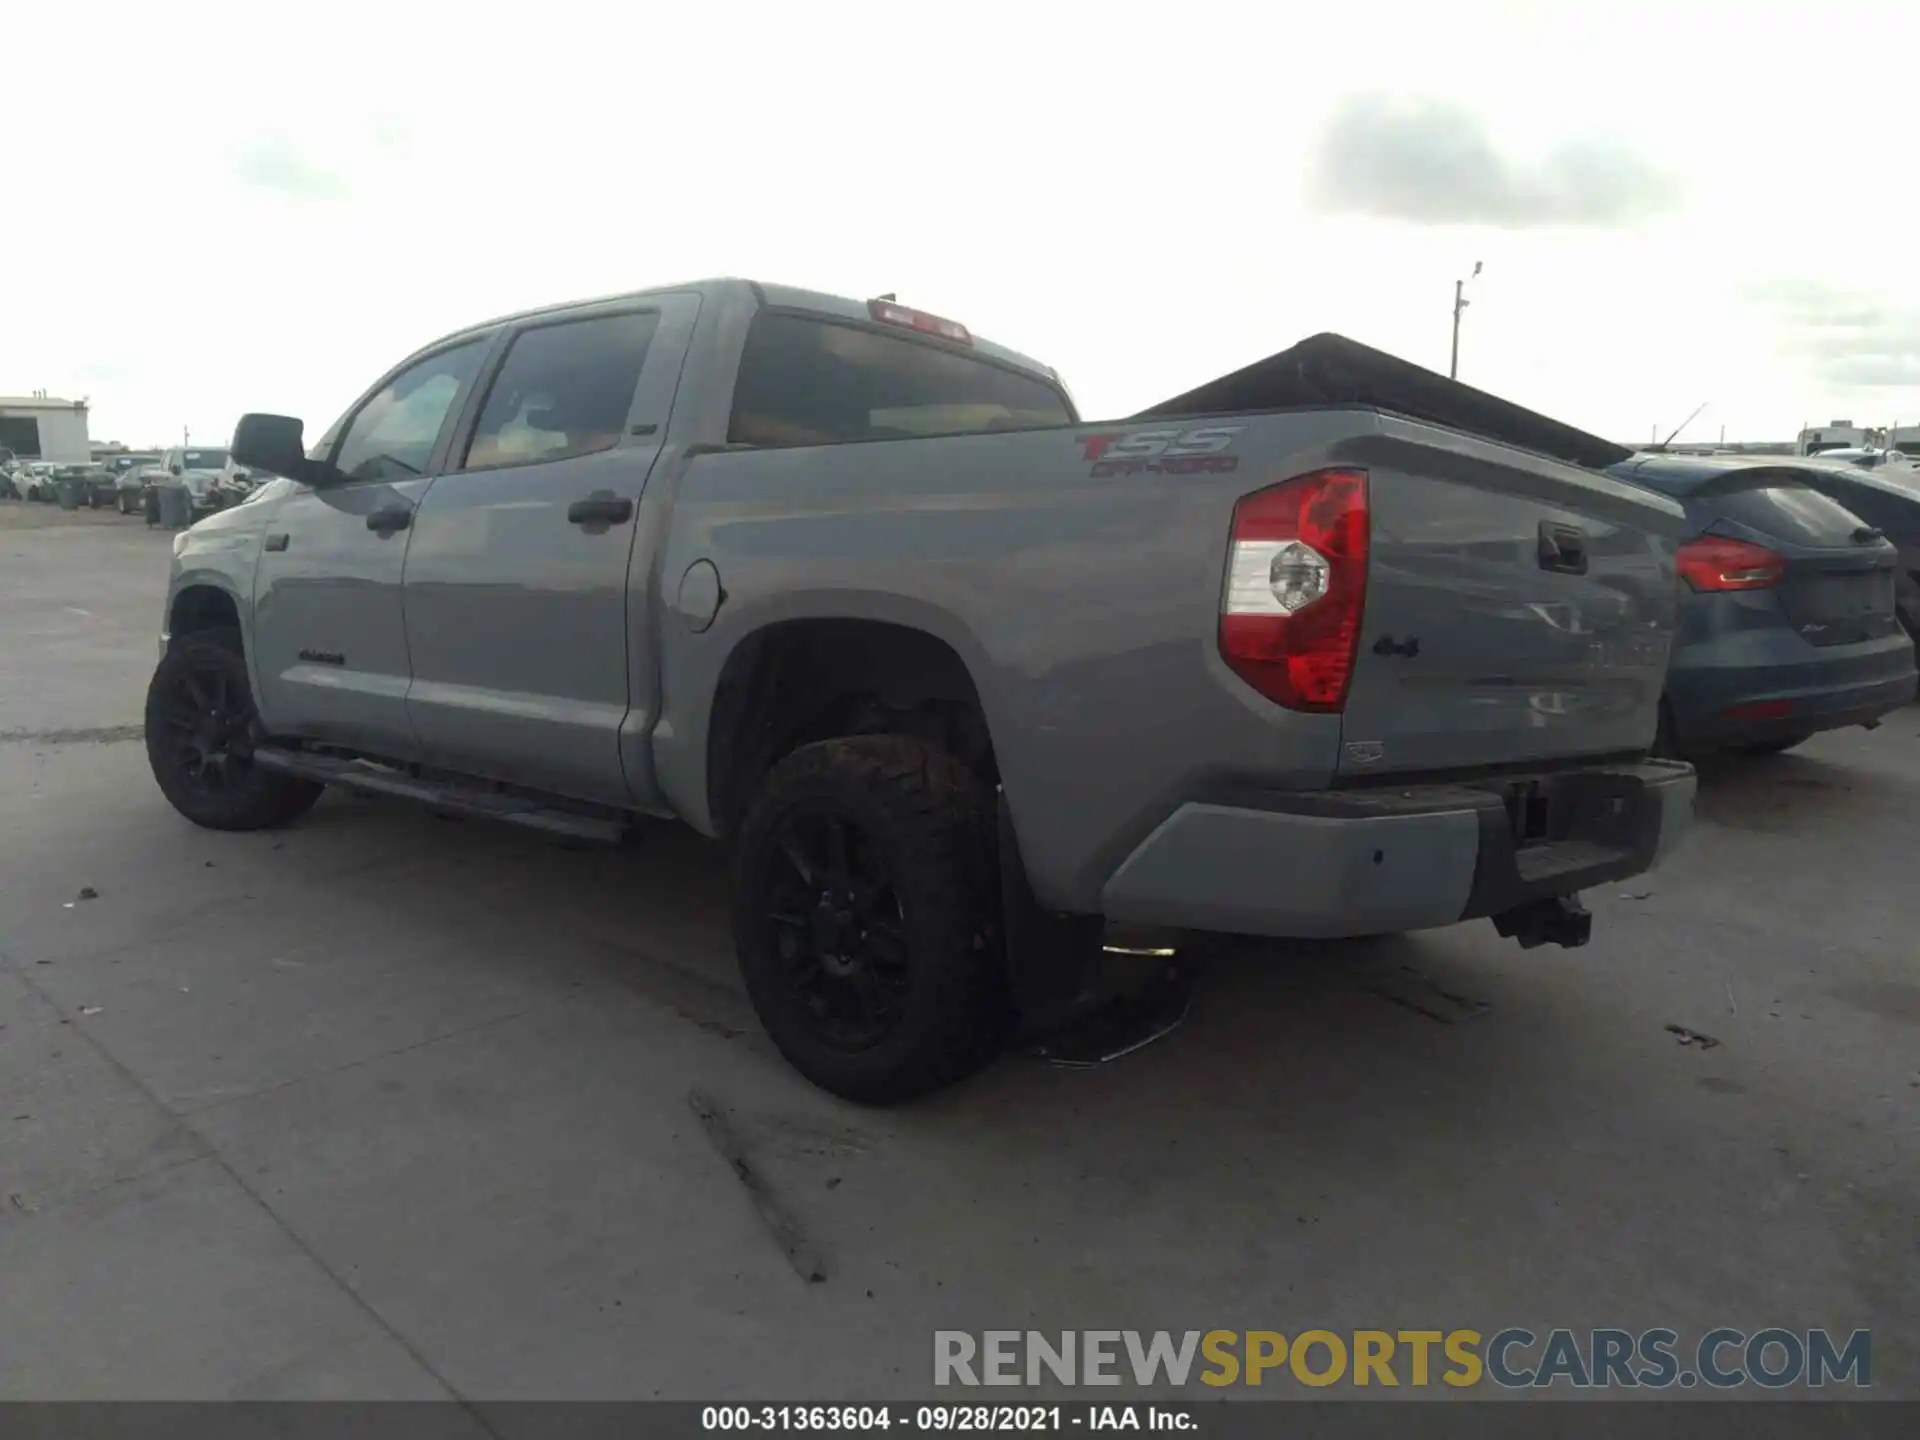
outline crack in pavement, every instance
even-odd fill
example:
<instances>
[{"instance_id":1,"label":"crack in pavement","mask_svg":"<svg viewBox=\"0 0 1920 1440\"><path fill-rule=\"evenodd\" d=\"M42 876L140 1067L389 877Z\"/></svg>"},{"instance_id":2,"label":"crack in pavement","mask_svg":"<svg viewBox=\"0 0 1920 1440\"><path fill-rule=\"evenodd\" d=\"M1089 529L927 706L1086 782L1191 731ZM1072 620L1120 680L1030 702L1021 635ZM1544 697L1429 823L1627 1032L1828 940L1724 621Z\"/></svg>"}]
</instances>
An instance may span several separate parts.
<instances>
[{"instance_id":1,"label":"crack in pavement","mask_svg":"<svg viewBox=\"0 0 1920 1440\"><path fill-rule=\"evenodd\" d=\"M808 1285L822 1283L828 1278L824 1254L806 1232L794 1210L776 1193L760 1170L753 1165L740 1134L718 1102L703 1089L696 1087L686 1097L708 1140L744 1188L767 1230L799 1278Z\"/></svg>"},{"instance_id":2,"label":"crack in pavement","mask_svg":"<svg viewBox=\"0 0 1920 1440\"><path fill-rule=\"evenodd\" d=\"M113 744L143 739L145 734L144 724L131 724L118 726L40 729L0 729L0 744Z\"/></svg>"}]
</instances>

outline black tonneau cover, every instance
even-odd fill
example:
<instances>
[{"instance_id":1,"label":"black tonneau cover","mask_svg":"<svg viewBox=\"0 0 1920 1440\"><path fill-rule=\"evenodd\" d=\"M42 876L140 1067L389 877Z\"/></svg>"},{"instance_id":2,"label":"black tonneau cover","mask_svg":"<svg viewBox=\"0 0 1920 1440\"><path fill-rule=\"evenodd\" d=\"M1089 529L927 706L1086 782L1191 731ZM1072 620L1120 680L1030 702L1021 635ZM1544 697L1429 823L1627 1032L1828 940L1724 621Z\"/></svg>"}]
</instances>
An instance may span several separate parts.
<instances>
[{"instance_id":1,"label":"black tonneau cover","mask_svg":"<svg viewBox=\"0 0 1920 1440\"><path fill-rule=\"evenodd\" d=\"M1332 332L1316 335L1272 356L1129 417L1138 420L1326 406L1358 406L1386 411L1530 450L1590 468L1603 468L1631 458L1634 452Z\"/></svg>"}]
</instances>

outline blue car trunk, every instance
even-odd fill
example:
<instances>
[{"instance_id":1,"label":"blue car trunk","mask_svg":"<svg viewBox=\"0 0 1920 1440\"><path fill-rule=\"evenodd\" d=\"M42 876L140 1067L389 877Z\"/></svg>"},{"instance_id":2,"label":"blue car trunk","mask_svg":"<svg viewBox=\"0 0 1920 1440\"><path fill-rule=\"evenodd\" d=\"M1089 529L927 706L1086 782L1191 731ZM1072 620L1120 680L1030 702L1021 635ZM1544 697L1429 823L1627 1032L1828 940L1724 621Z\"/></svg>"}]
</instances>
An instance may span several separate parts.
<instances>
[{"instance_id":1,"label":"blue car trunk","mask_svg":"<svg viewBox=\"0 0 1920 1440\"><path fill-rule=\"evenodd\" d=\"M1731 457L1652 456L1615 467L1611 472L1681 501L1687 522L1678 557L1682 609L1666 696L1671 728L1680 741L1778 749L1820 730L1874 722L1914 698L1914 651L1896 613L1900 552L1880 530L1811 485L1807 472L1790 461L1769 463Z\"/></svg>"}]
</instances>

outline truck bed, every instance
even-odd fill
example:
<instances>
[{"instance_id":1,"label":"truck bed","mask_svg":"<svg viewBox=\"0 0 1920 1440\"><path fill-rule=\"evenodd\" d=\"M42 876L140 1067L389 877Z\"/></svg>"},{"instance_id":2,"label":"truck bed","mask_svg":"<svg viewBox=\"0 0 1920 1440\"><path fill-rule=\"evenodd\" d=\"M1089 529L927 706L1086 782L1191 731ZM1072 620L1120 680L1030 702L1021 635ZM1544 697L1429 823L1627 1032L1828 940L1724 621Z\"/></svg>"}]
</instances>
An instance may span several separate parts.
<instances>
[{"instance_id":1,"label":"truck bed","mask_svg":"<svg viewBox=\"0 0 1920 1440\"><path fill-rule=\"evenodd\" d=\"M1653 741L1675 603L1673 560L1680 507L1580 465L1618 454L1617 447L1396 362L1365 369L1366 348L1322 336L1304 348L1126 421L1052 430L699 454L658 487L674 516L660 574L677 578L702 557L714 563L729 598L711 634L662 627L662 672L671 676L653 746L672 808L712 827L705 794L687 780L707 774L702 722L734 637L780 622L825 615L906 625L942 638L971 674L998 747L1002 777L1036 895L1060 909L1098 910L1105 878L1180 803L1252 789L1287 791L1643 754ZM1365 607L1349 696L1340 711L1311 714L1272 703L1223 661L1218 636L1236 506L1248 494L1330 466L1365 471L1372 527ZM1543 536L1568 539L1580 563L1543 569ZM1246 410L1197 410L1234 398L1262 402Z\"/></svg>"}]
</instances>

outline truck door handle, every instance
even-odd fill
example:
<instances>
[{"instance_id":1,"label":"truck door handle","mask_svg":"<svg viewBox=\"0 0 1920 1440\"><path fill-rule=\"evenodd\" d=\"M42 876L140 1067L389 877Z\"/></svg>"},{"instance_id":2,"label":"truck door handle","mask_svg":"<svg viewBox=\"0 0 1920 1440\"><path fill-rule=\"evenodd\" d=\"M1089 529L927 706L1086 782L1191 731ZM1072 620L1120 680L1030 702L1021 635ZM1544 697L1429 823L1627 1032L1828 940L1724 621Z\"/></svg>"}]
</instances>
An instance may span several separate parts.
<instances>
[{"instance_id":1,"label":"truck door handle","mask_svg":"<svg viewBox=\"0 0 1920 1440\"><path fill-rule=\"evenodd\" d=\"M1539 528L1538 556L1540 568L1549 572L1583 575L1588 571L1588 560L1584 533L1577 527L1543 520Z\"/></svg>"},{"instance_id":2,"label":"truck door handle","mask_svg":"<svg viewBox=\"0 0 1920 1440\"><path fill-rule=\"evenodd\" d=\"M372 512L367 516L366 523L368 529L380 533L383 537L410 527L413 507L403 503L386 506Z\"/></svg>"},{"instance_id":3,"label":"truck door handle","mask_svg":"<svg viewBox=\"0 0 1920 1440\"><path fill-rule=\"evenodd\" d=\"M567 517L570 523L582 526L608 526L626 523L632 517L633 505L630 499L602 493L574 502L568 508Z\"/></svg>"}]
</instances>

